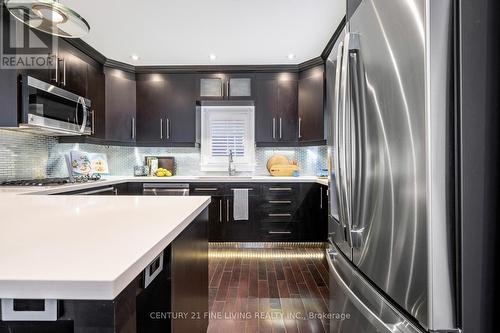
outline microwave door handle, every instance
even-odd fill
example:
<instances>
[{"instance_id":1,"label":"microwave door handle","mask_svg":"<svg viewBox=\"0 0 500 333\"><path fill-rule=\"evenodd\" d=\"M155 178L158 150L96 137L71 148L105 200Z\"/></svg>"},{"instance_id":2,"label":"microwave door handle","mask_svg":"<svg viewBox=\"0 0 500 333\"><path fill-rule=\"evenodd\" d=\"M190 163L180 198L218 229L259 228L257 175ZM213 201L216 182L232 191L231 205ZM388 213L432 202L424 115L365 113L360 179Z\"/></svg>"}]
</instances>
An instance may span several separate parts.
<instances>
[{"instance_id":1,"label":"microwave door handle","mask_svg":"<svg viewBox=\"0 0 500 333\"><path fill-rule=\"evenodd\" d=\"M88 112L84 98L80 97L79 97L77 102L76 109L76 113L77 125L78 123L78 108L80 104L82 106L83 114L83 118L80 130L80 133L84 133L85 131L87 121L88 117Z\"/></svg>"}]
</instances>

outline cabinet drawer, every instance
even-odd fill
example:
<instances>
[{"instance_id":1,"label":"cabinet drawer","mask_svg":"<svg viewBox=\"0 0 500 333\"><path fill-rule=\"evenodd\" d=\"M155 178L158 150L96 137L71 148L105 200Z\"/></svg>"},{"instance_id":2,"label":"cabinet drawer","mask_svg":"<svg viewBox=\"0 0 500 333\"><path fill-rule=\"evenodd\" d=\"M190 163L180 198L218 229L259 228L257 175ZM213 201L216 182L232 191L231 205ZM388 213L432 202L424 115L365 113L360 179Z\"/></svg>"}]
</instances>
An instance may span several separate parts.
<instances>
[{"instance_id":1,"label":"cabinet drawer","mask_svg":"<svg viewBox=\"0 0 500 333\"><path fill-rule=\"evenodd\" d=\"M289 224L282 225L273 223L274 224L269 224L261 227L260 232L261 239L265 241L293 241L298 240L298 236L297 227Z\"/></svg>"},{"instance_id":2,"label":"cabinet drawer","mask_svg":"<svg viewBox=\"0 0 500 333\"><path fill-rule=\"evenodd\" d=\"M256 196L260 195L260 186L257 184L244 184L232 183L227 185L226 186L225 191L225 195L227 195L231 196L234 194L234 190L237 189L248 189L249 191L249 196Z\"/></svg>"},{"instance_id":3,"label":"cabinet drawer","mask_svg":"<svg viewBox=\"0 0 500 333\"><path fill-rule=\"evenodd\" d=\"M279 183L277 184L267 184L263 185L263 194L264 198L269 199L273 199L282 198L285 200L289 200L289 198L297 197L300 192L299 186L296 184Z\"/></svg>"},{"instance_id":4,"label":"cabinet drawer","mask_svg":"<svg viewBox=\"0 0 500 333\"><path fill-rule=\"evenodd\" d=\"M199 184L191 184L190 187L190 195L205 195L210 196L219 195L223 195L225 190L225 187L218 184L210 183L203 183Z\"/></svg>"}]
</instances>

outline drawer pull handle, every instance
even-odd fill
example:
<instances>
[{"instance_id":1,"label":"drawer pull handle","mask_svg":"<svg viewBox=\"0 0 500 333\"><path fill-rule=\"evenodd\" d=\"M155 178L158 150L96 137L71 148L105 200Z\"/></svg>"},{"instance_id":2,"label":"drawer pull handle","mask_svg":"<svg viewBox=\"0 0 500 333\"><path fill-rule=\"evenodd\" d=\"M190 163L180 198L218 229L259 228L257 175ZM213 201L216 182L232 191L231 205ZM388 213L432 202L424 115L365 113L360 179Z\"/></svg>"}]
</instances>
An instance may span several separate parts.
<instances>
[{"instance_id":1,"label":"drawer pull handle","mask_svg":"<svg viewBox=\"0 0 500 333\"><path fill-rule=\"evenodd\" d=\"M272 234L290 234L293 232L287 231L270 231L267 233Z\"/></svg>"},{"instance_id":2,"label":"drawer pull handle","mask_svg":"<svg viewBox=\"0 0 500 333\"><path fill-rule=\"evenodd\" d=\"M239 189L245 189L249 191L253 191L253 188L232 188L229 190L233 191Z\"/></svg>"},{"instance_id":3,"label":"drawer pull handle","mask_svg":"<svg viewBox=\"0 0 500 333\"><path fill-rule=\"evenodd\" d=\"M193 190L198 191L217 191L220 189L216 188L196 188Z\"/></svg>"},{"instance_id":4,"label":"drawer pull handle","mask_svg":"<svg viewBox=\"0 0 500 333\"><path fill-rule=\"evenodd\" d=\"M292 215L288 213L271 213L267 215L270 217L291 217Z\"/></svg>"},{"instance_id":5,"label":"drawer pull handle","mask_svg":"<svg viewBox=\"0 0 500 333\"><path fill-rule=\"evenodd\" d=\"M271 187L273 188L269 188L269 191L292 191L292 188L287 188Z\"/></svg>"},{"instance_id":6,"label":"drawer pull handle","mask_svg":"<svg viewBox=\"0 0 500 333\"><path fill-rule=\"evenodd\" d=\"M270 204L291 204L292 202L293 201L287 200L282 200L284 201L276 200L272 200L267 202Z\"/></svg>"}]
</instances>

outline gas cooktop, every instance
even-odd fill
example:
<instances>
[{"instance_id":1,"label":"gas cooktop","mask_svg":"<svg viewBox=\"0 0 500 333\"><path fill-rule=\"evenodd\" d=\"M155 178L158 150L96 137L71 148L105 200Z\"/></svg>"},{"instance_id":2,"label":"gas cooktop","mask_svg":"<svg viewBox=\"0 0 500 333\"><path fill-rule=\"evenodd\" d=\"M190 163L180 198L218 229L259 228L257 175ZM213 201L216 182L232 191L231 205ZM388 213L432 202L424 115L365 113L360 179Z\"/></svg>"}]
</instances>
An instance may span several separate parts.
<instances>
[{"instance_id":1,"label":"gas cooktop","mask_svg":"<svg viewBox=\"0 0 500 333\"><path fill-rule=\"evenodd\" d=\"M97 175L83 176L73 177L73 179L67 178L49 178L35 179L19 180L15 180L0 182L0 186L52 186L68 184L77 183L81 183L97 181L101 179L101 175L95 174Z\"/></svg>"}]
</instances>

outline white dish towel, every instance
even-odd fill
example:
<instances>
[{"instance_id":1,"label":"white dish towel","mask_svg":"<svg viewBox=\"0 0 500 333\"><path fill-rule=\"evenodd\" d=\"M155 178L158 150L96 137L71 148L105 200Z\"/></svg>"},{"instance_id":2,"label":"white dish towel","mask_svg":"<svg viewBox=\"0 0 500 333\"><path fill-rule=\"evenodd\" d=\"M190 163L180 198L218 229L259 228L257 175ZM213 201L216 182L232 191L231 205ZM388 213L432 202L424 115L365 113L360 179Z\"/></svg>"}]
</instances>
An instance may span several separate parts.
<instances>
[{"instance_id":1,"label":"white dish towel","mask_svg":"<svg viewBox=\"0 0 500 333\"><path fill-rule=\"evenodd\" d=\"M248 204L248 189L234 189L233 192L234 192L233 209L233 217L235 221L247 220L249 219Z\"/></svg>"}]
</instances>

